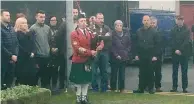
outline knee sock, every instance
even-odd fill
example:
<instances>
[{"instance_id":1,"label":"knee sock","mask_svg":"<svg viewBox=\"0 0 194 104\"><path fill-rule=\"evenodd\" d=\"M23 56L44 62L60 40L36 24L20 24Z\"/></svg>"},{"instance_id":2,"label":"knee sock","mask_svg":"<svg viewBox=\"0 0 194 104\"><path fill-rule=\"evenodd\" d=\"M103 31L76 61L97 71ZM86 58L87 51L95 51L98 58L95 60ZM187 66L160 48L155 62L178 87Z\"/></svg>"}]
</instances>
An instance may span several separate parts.
<instances>
[{"instance_id":1,"label":"knee sock","mask_svg":"<svg viewBox=\"0 0 194 104\"><path fill-rule=\"evenodd\" d=\"M87 100L87 95L89 84L82 84L81 86L82 96L82 100Z\"/></svg>"},{"instance_id":2,"label":"knee sock","mask_svg":"<svg viewBox=\"0 0 194 104\"><path fill-rule=\"evenodd\" d=\"M81 85L77 84L78 85L75 85L77 89L76 93L77 99L75 99L79 102L81 99L81 91L82 93Z\"/></svg>"}]
</instances>

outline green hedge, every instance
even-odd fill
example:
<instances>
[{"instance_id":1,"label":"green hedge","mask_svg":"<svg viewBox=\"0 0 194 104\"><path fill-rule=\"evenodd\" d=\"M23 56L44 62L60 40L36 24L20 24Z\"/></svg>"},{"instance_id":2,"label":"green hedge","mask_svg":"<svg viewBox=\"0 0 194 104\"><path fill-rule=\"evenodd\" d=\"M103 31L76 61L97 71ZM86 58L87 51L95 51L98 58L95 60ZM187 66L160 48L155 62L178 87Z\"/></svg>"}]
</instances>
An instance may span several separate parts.
<instances>
[{"instance_id":1,"label":"green hedge","mask_svg":"<svg viewBox=\"0 0 194 104\"><path fill-rule=\"evenodd\" d=\"M51 91L47 89L41 88L37 86L19 85L21 86L18 86L4 90L1 91L1 104L49 104L49 101L51 97Z\"/></svg>"}]
</instances>

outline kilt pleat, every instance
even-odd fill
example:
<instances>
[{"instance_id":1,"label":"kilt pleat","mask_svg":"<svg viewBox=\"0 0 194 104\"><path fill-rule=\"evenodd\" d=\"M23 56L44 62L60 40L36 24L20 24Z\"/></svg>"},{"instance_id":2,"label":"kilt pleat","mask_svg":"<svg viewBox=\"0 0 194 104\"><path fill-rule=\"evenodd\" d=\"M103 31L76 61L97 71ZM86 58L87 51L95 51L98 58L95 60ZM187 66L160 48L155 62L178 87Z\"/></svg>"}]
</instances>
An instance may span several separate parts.
<instances>
[{"instance_id":1,"label":"kilt pleat","mask_svg":"<svg viewBox=\"0 0 194 104\"><path fill-rule=\"evenodd\" d=\"M70 75L69 80L74 83L77 84L86 84L91 83L92 77L92 71L89 72L85 71L85 64L83 63L72 63Z\"/></svg>"}]
</instances>

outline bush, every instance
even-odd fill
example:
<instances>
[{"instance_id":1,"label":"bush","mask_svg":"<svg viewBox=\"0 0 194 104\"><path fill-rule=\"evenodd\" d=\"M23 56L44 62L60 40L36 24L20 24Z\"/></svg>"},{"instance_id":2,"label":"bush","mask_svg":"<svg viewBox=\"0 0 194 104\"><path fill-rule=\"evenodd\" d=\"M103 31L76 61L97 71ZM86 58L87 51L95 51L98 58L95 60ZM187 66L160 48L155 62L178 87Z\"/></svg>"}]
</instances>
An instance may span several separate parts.
<instances>
[{"instance_id":1,"label":"bush","mask_svg":"<svg viewBox=\"0 0 194 104\"><path fill-rule=\"evenodd\" d=\"M51 97L51 91L47 89L41 88L40 88L37 86L19 85L21 86L18 86L4 90L1 91L1 104L49 104L49 101Z\"/></svg>"}]
</instances>

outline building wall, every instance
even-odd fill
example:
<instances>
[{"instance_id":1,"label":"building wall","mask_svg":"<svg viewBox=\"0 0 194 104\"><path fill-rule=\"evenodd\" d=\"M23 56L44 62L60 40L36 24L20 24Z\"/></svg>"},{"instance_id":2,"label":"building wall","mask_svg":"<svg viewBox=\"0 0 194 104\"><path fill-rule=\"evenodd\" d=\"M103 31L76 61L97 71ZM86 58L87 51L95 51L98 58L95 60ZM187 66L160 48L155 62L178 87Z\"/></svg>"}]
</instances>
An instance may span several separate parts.
<instances>
[{"instance_id":1,"label":"building wall","mask_svg":"<svg viewBox=\"0 0 194 104\"><path fill-rule=\"evenodd\" d=\"M152 1L154 0L150 1L152 0L148 1L147 0L145 1L139 1L139 8L142 9L151 9L166 10L175 11L175 0L173 2L172 0L166 1L164 0L163 2L162 0L158 1Z\"/></svg>"}]
</instances>

